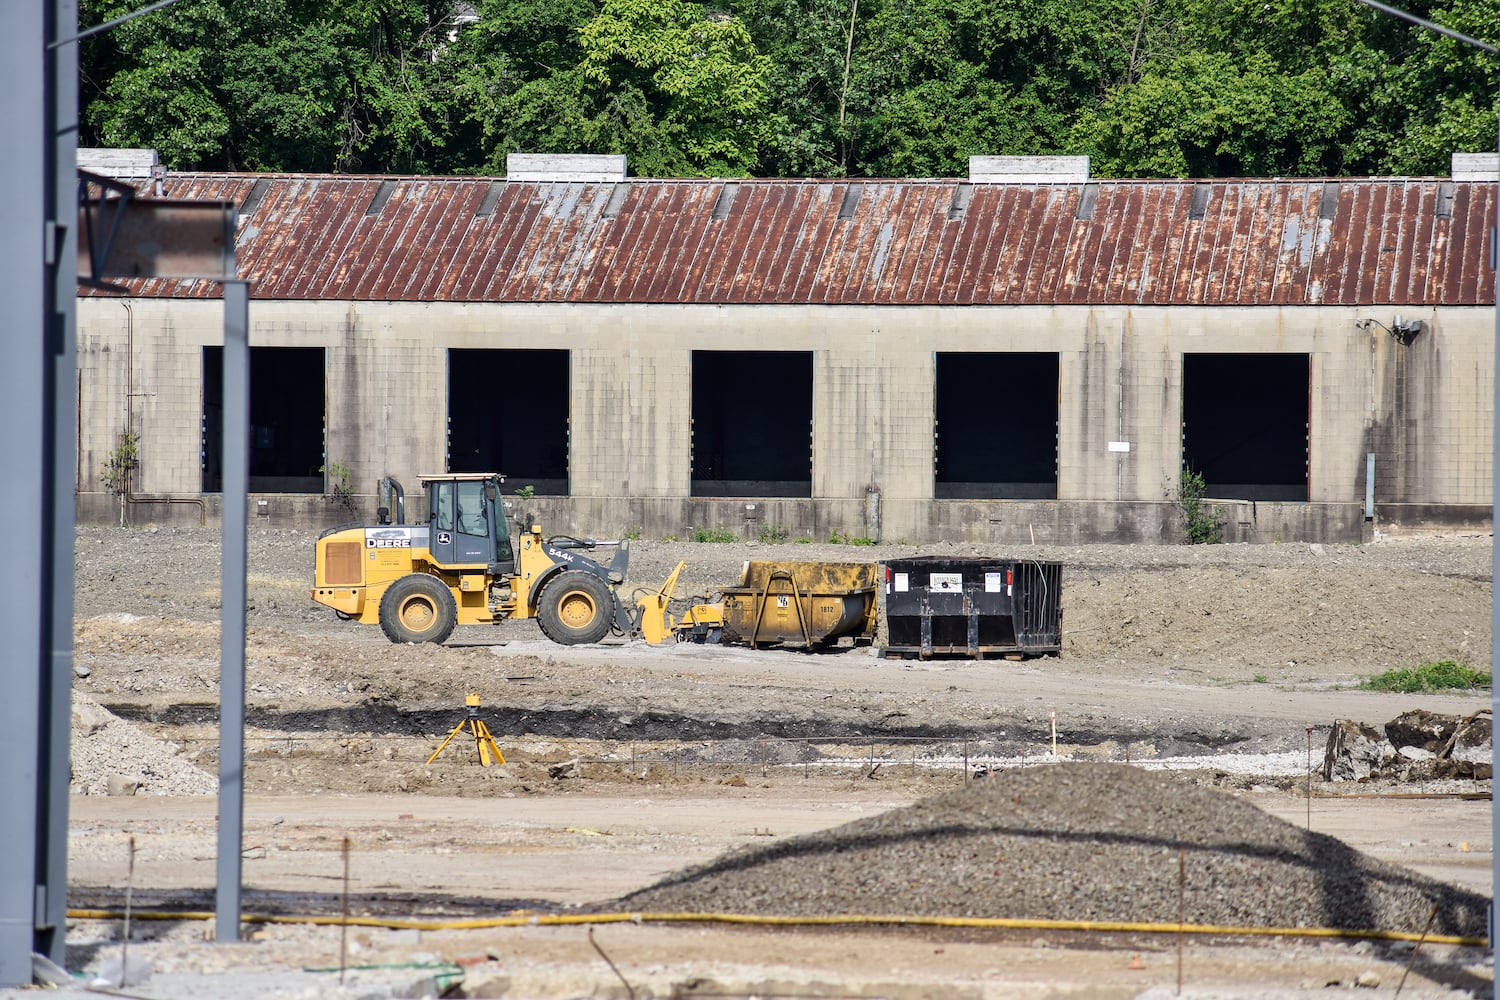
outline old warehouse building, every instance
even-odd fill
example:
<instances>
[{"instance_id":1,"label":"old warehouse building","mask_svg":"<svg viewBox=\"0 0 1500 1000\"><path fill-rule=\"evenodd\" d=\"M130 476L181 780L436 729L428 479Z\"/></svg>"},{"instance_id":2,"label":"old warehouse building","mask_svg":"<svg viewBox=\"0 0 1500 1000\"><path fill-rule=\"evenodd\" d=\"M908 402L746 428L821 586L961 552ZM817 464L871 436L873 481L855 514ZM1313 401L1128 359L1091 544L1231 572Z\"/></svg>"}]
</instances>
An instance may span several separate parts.
<instances>
[{"instance_id":1,"label":"old warehouse building","mask_svg":"<svg viewBox=\"0 0 1500 1000\"><path fill-rule=\"evenodd\" d=\"M1228 540L1358 540L1374 528L1489 523L1491 505L1495 159L1457 156L1452 178L1118 181L1090 178L1086 159L975 157L969 178L889 180L660 180L627 177L623 157L515 157L507 179L167 173L162 187L172 199L231 199L238 207L237 262L251 285L251 512L288 525L329 523L325 467L347 467L368 517L377 478L441 471L503 471L553 531L602 535L635 529L652 538L713 525L750 537L769 527L792 536L1056 543L1177 539L1181 515L1168 498L1186 464L1224 504ZM126 427L140 436L131 520L197 520L196 499L218 510L222 305L209 282L132 281L127 297L88 293L79 301L80 517L105 522L119 515L100 473Z\"/></svg>"}]
</instances>

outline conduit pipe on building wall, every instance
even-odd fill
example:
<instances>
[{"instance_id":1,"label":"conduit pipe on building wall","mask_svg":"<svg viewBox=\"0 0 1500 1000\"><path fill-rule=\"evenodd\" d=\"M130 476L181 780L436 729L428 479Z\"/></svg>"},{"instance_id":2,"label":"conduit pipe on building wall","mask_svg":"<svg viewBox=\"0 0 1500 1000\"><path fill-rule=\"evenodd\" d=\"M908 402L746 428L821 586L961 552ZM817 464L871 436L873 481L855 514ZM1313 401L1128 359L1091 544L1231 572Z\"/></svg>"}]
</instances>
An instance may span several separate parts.
<instances>
[{"instance_id":1,"label":"conduit pipe on building wall","mask_svg":"<svg viewBox=\"0 0 1500 1000\"><path fill-rule=\"evenodd\" d=\"M771 916L726 913L614 912L590 914L537 914L453 920L429 920L331 915L267 915L241 914L244 923L338 925L429 931L624 923L723 923L753 926L905 926L1070 931L1104 933L1187 934L1244 937L1292 937L1400 941L1480 947L1488 947L1488 939L1394 931L1314 927L1243 927L1219 925L1111 921L878 915ZM212 920L215 913L195 911L132 911L132 919L157 920ZM122 920L123 910L68 909L68 919Z\"/></svg>"},{"instance_id":2,"label":"conduit pipe on building wall","mask_svg":"<svg viewBox=\"0 0 1500 1000\"><path fill-rule=\"evenodd\" d=\"M127 511L135 505L163 503L168 504L194 504L199 508L200 527L206 526L206 503L201 497L163 496L152 496L133 493L128 470L125 477L123 496ZM126 358L127 382L125 397L125 433L133 432L133 400L135 396L133 374L134 360L133 337L133 308L129 302L121 300L127 316L127 354Z\"/></svg>"},{"instance_id":3,"label":"conduit pipe on building wall","mask_svg":"<svg viewBox=\"0 0 1500 1000\"><path fill-rule=\"evenodd\" d=\"M133 494L127 485L125 496L127 507L144 504L187 504L196 505L199 510L200 527L206 526L206 501L200 497L168 496L170 495L156 496Z\"/></svg>"}]
</instances>

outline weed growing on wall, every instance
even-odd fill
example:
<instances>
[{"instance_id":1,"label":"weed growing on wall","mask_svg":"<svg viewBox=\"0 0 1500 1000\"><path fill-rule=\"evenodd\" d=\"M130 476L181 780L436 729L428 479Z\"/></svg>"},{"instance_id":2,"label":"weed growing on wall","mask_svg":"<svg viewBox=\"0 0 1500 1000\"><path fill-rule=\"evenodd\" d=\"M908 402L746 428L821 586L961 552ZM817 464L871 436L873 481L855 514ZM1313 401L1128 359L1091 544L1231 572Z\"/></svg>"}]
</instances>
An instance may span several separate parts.
<instances>
[{"instance_id":1,"label":"weed growing on wall","mask_svg":"<svg viewBox=\"0 0 1500 1000\"><path fill-rule=\"evenodd\" d=\"M1222 540L1223 516L1221 509L1205 500L1206 486L1202 474L1184 466L1174 499L1183 515L1185 533L1189 544L1211 544Z\"/></svg>"},{"instance_id":2,"label":"weed growing on wall","mask_svg":"<svg viewBox=\"0 0 1500 1000\"><path fill-rule=\"evenodd\" d=\"M101 480L108 489L120 498L120 526L124 527L127 522L127 506L126 497L129 492L131 472L139 466L139 439L135 432L127 430L120 434L116 448L107 454L100 476Z\"/></svg>"},{"instance_id":3,"label":"weed growing on wall","mask_svg":"<svg viewBox=\"0 0 1500 1000\"><path fill-rule=\"evenodd\" d=\"M758 541L766 545L781 544L789 538L789 531L785 527L763 524L759 528L757 534Z\"/></svg>"},{"instance_id":4,"label":"weed growing on wall","mask_svg":"<svg viewBox=\"0 0 1500 1000\"><path fill-rule=\"evenodd\" d=\"M326 477L326 488L325 499L332 505L342 508L351 516L355 515L354 487L350 467L338 462L332 462L320 468Z\"/></svg>"}]
</instances>

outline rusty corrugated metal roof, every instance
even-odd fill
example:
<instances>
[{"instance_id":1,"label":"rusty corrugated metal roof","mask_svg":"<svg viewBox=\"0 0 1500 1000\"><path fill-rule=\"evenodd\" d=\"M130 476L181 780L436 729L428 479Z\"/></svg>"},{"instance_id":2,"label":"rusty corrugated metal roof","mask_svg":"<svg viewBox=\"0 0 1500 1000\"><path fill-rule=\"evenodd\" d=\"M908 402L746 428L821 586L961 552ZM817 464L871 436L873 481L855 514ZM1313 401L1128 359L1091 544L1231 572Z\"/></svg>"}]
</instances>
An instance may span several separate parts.
<instances>
[{"instance_id":1,"label":"rusty corrugated metal roof","mask_svg":"<svg viewBox=\"0 0 1500 1000\"><path fill-rule=\"evenodd\" d=\"M917 304L1474 305L1494 303L1494 276L1489 264L1496 195L1494 183L1398 178L1318 180L1100 181L1083 184L971 184L962 180L630 180L618 183L511 182L486 178L380 177L304 175L171 174L166 193L173 199L229 199L245 207L236 244L240 270L258 299L416 301ZM206 283L155 280L130 283L145 296L213 296L217 289Z\"/></svg>"}]
</instances>

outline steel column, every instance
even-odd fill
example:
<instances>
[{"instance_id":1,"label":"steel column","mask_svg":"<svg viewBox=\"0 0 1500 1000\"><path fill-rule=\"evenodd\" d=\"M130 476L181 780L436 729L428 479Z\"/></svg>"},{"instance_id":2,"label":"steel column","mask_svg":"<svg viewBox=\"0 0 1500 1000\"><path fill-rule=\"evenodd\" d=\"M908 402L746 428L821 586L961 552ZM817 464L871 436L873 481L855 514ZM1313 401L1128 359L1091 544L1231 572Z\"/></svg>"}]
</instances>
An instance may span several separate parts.
<instances>
[{"instance_id":1,"label":"steel column","mask_svg":"<svg viewBox=\"0 0 1500 1000\"><path fill-rule=\"evenodd\" d=\"M7 362L0 374L0 420L7 429L0 455L12 472L15 509L36 528L17 536L16 559L7 562L0 588L0 625L9 653L0 705L0 800L8 805L0 819L0 987L30 985L33 950L62 963L65 933L67 802L72 626L72 446L73 406L74 350L72 325L76 275L71 255L76 133L76 63L73 51L48 48L62 26L77 23L73 0L29 0L0 5L0 132L10 139L0 164L0 312Z\"/></svg>"},{"instance_id":2,"label":"steel column","mask_svg":"<svg viewBox=\"0 0 1500 1000\"><path fill-rule=\"evenodd\" d=\"M248 284L240 280L224 281L223 420L221 644L219 781L219 819L217 860L216 939L221 942L239 941L242 862L244 735L246 701L245 656L249 433Z\"/></svg>"},{"instance_id":3,"label":"steel column","mask_svg":"<svg viewBox=\"0 0 1500 1000\"><path fill-rule=\"evenodd\" d=\"M1491 542L1492 546L1491 683L1492 696L1491 715L1493 759L1493 730L1495 718L1500 717L1500 689L1495 682L1500 659L1496 644L1500 636L1500 604L1496 600L1494 589L1496 582L1500 580L1500 545L1496 544L1496 527L1500 525L1500 77L1497 77L1497 182L1495 203L1496 225L1491 234L1490 260L1492 285L1496 301L1495 332L1492 344L1492 519ZM1500 851L1497 847L1496 832L1500 830L1500 802L1492 795L1491 875L1492 879L1489 936L1491 955L1495 953L1496 915L1494 899L1500 890Z\"/></svg>"},{"instance_id":4,"label":"steel column","mask_svg":"<svg viewBox=\"0 0 1500 1000\"><path fill-rule=\"evenodd\" d=\"M36 575L51 559L49 512L45 508L47 466L44 457L48 271L40 253L46 236L49 147L47 100L37 100L38 92L51 96L44 75L44 3L0 4L0 34L6 54L0 63L0 133L8 137L8 152L0 161L0 298L7 364L0 366L0 420L6 428L2 456L12 473L13 507L33 528L17 535L16 557L5 562L0 610L0 634L6 635L9 652L0 711L0 800L8 805L0 814L0 986L30 985L34 915L39 893L35 867L42 850L38 840L45 818L39 809L42 682L47 673L44 594L50 592L50 579Z\"/></svg>"},{"instance_id":5,"label":"steel column","mask_svg":"<svg viewBox=\"0 0 1500 1000\"><path fill-rule=\"evenodd\" d=\"M49 44L46 70L50 83L50 182L46 202L55 225L46 249L50 279L46 326L44 391L50 396L50 413L41 449L46 467L44 508L50 513L50 558L43 565L50 601L44 618L46 657L40 718L42 727L38 801L40 810L34 950L65 966L68 806L70 783L71 686L73 677L73 650L76 459L77 446L76 269L78 46ZM51 18L46 33L49 40L65 38L77 30L77 0L51 0Z\"/></svg>"}]
</instances>

